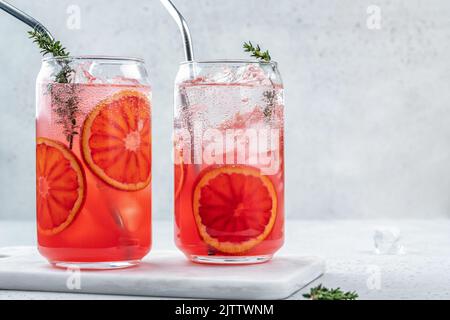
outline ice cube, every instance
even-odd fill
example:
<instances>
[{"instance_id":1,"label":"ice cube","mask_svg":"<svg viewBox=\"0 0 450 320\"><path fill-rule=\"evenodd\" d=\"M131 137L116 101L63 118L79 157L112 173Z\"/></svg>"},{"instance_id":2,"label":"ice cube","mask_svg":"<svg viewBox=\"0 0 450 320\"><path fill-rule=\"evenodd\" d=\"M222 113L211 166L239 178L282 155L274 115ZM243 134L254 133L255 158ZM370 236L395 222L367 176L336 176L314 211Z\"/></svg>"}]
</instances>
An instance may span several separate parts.
<instances>
[{"instance_id":1,"label":"ice cube","mask_svg":"<svg viewBox=\"0 0 450 320\"><path fill-rule=\"evenodd\" d=\"M141 83L136 79L129 78L122 76L118 76L108 80L108 83L114 84L131 85L138 85Z\"/></svg>"},{"instance_id":2,"label":"ice cube","mask_svg":"<svg viewBox=\"0 0 450 320\"><path fill-rule=\"evenodd\" d=\"M74 79L73 80L74 83L85 84L103 83L102 79L98 78L99 77L94 76L93 68L94 64L93 62L84 62L82 63L76 64L72 66Z\"/></svg>"},{"instance_id":3,"label":"ice cube","mask_svg":"<svg viewBox=\"0 0 450 320\"><path fill-rule=\"evenodd\" d=\"M216 71L201 79L206 83L245 84L271 85L270 79L259 65L253 64L249 64L247 65L231 67L223 67L220 71Z\"/></svg>"},{"instance_id":4,"label":"ice cube","mask_svg":"<svg viewBox=\"0 0 450 320\"><path fill-rule=\"evenodd\" d=\"M235 81L239 83L256 84L265 85L269 85L271 84L270 80L263 69L258 65L250 64L244 67L240 67L237 71L235 77Z\"/></svg>"},{"instance_id":5,"label":"ice cube","mask_svg":"<svg viewBox=\"0 0 450 320\"><path fill-rule=\"evenodd\" d=\"M401 243L401 237L400 230L395 227L390 227L382 226L375 229L373 238L374 238L375 253L381 255L399 255L405 253L404 247Z\"/></svg>"},{"instance_id":6,"label":"ice cube","mask_svg":"<svg viewBox=\"0 0 450 320\"><path fill-rule=\"evenodd\" d=\"M215 83L230 83L234 82L235 76L235 70L232 70L234 69L228 67L224 67L221 71L222 72L215 72L211 74L206 77L206 82Z\"/></svg>"}]
</instances>

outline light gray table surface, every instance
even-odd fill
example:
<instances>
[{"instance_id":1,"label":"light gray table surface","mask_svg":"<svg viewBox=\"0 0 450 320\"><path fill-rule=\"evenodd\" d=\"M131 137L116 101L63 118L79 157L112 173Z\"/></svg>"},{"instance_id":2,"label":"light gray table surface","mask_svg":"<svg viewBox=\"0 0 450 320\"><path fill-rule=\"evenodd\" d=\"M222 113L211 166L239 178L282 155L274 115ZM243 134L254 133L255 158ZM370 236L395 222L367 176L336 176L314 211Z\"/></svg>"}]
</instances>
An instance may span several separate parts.
<instances>
[{"instance_id":1,"label":"light gray table surface","mask_svg":"<svg viewBox=\"0 0 450 320\"><path fill-rule=\"evenodd\" d=\"M327 265L326 274L295 294L289 299L303 299L302 295L311 287L321 283L328 287L340 287L345 290L357 291L361 299L450 299L450 220L378 220L301 220L286 221L286 244L278 254L316 255L325 258ZM31 245L35 245L35 224L28 221L0 221L0 247ZM158 297L146 297L61 293L0 290L0 299L154 299ZM374 254L373 233L377 226L386 226L397 227L401 232L405 253L401 255L378 255ZM153 250L176 250L173 244L172 222L168 221L154 221L153 230Z\"/></svg>"}]
</instances>

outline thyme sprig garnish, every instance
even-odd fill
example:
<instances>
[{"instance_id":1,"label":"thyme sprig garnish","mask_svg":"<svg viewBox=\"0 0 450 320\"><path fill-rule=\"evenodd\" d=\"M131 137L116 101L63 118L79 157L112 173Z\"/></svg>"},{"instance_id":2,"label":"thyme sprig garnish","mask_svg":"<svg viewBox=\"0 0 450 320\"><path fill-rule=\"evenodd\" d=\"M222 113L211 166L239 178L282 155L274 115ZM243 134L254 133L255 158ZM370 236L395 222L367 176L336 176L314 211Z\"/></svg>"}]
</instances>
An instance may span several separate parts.
<instances>
[{"instance_id":1,"label":"thyme sprig garnish","mask_svg":"<svg viewBox=\"0 0 450 320\"><path fill-rule=\"evenodd\" d=\"M264 51L262 51L260 45L257 44L255 47L251 42L252 41L248 41L248 43L246 42L244 42L243 47L245 52L250 52L252 57L256 58L257 59L262 60L266 62L270 62L271 61L271 57L268 50Z\"/></svg>"},{"instance_id":2,"label":"thyme sprig garnish","mask_svg":"<svg viewBox=\"0 0 450 320\"><path fill-rule=\"evenodd\" d=\"M275 103L277 98L277 93L274 85L271 79L269 79L272 85L272 89L267 91L263 92L263 99L265 100L266 104L263 111L265 118L269 120L272 116L273 111L275 107ZM268 50L263 51L258 43L255 47L250 40L249 42L244 42L243 47L245 52L250 52L251 56L264 62L270 62L271 58L270 54Z\"/></svg>"},{"instance_id":3,"label":"thyme sprig garnish","mask_svg":"<svg viewBox=\"0 0 450 320\"><path fill-rule=\"evenodd\" d=\"M61 68L55 76L54 83L67 84L67 86L55 86L51 83L48 88L51 95L52 109L57 116L56 123L63 127L63 132L69 145L69 148L72 149L74 136L78 134L79 126L77 122L77 117L79 113L79 87L74 83L70 83L74 72L69 63L71 61L68 59L70 54L60 41L54 40L46 33L36 29L28 32L29 38L33 39L33 42L37 44L40 49L43 56L50 55L58 58L57 63Z\"/></svg>"},{"instance_id":4,"label":"thyme sprig garnish","mask_svg":"<svg viewBox=\"0 0 450 320\"><path fill-rule=\"evenodd\" d=\"M61 42L53 39L46 33L45 33L36 29L28 32L29 38L33 39L33 42L37 44L40 49L43 56L50 55L54 57L59 57L63 58L65 57L69 57L70 53L62 46ZM60 83L69 83L70 79L70 76L73 71L66 60L62 59L59 63L61 65L61 69L55 77L55 82Z\"/></svg>"},{"instance_id":5,"label":"thyme sprig garnish","mask_svg":"<svg viewBox=\"0 0 450 320\"><path fill-rule=\"evenodd\" d=\"M263 113L266 118L266 119L270 119L272 116L275 106L275 102L277 98L277 94L275 90L274 89L272 90L268 90L263 92L263 98L266 103L266 105L264 108Z\"/></svg>"},{"instance_id":6,"label":"thyme sprig garnish","mask_svg":"<svg viewBox=\"0 0 450 320\"><path fill-rule=\"evenodd\" d=\"M354 291L343 292L339 287L334 289L329 289L325 287L322 284L310 289L310 292L306 294L303 294L303 297L312 300L355 300L358 298L358 294Z\"/></svg>"},{"instance_id":7,"label":"thyme sprig garnish","mask_svg":"<svg viewBox=\"0 0 450 320\"><path fill-rule=\"evenodd\" d=\"M67 49L62 46L61 42L53 39L47 34L38 30L33 30L28 32L29 38L33 39L33 42L37 44L41 50L43 56L50 54L56 57L67 57L71 54L65 50Z\"/></svg>"},{"instance_id":8,"label":"thyme sprig garnish","mask_svg":"<svg viewBox=\"0 0 450 320\"><path fill-rule=\"evenodd\" d=\"M75 84L70 84L63 86L53 86L51 89L51 93L52 109L57 116L56 123L62 126L64 134L69 145L69 148L72 149L74 136L79 134L78 130L79 126L77 122L77 117L80 111L79 108L79 87Z\"/></svg>"}]
</instances>

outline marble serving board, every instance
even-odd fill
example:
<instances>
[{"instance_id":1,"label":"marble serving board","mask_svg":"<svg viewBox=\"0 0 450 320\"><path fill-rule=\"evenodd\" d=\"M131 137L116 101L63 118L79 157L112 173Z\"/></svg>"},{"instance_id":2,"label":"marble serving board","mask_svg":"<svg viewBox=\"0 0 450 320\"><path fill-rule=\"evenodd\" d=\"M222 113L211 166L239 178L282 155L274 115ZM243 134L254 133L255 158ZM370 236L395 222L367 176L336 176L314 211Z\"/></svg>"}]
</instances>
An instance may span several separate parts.
<instances>
[{"instance_id":1,"label":"marble serving board","mask_svg":"<svg viewBox=\"0 0 450 320\"><path fill-rule=\"evenodd\" d=\"M42 258L34 247L5 247L0 249L0 289L81 293L113 294L185 298L249 299L281 299L286 298L323 274L325 270L325 264L322 259L315 257L287 256L277 256L270 262L257 265L235 266L218 266L194 264L186 260L183 255L175 251L155 251L150 253L138 267L103 271L82 271L58 269L51 266Z\"/></svg>"}]
</instances>

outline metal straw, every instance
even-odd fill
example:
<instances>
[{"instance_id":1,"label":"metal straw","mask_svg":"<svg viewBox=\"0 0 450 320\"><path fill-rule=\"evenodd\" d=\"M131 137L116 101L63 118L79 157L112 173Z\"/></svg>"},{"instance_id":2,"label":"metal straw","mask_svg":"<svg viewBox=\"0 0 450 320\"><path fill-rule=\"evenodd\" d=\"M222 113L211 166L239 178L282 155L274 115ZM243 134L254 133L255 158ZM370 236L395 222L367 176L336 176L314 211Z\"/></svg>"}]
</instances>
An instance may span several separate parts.
<instances>
[{"instance_id":1,"label":"metal straw","mask_svg":"<svg viewBox=\"0 0 450 320\"><path fill-rule=\"evenodd\" d=\"M160 0L163 5L175 21L179 28L181 33L184 46L184 50L186 61L194 61L194 55L192 41L190 33L189 28L185 19L170 0Z\"/></svg>"},{"instance_id":2,"label":"metal straw","mask_svg":"<svg viewBox=\"0 0 450 320\"><path fill-rule=\"evenodd\" d=\"M53 41L53 37L49 31L38 21L24 12L3 0L0 0L0 9L1 9L10 14L19 20L30 26L33 29L39 32L47 34Z\"/></svg>"}]
</instances>

